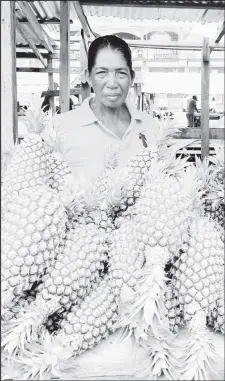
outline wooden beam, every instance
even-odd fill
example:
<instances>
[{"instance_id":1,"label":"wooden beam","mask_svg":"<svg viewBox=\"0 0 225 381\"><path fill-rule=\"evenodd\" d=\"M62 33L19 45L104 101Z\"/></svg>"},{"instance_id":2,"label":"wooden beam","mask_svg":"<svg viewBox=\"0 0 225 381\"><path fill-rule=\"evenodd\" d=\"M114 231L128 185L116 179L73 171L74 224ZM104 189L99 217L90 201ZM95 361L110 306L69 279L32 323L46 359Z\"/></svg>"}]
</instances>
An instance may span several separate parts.
<instances>
[{"instance_id":1,"label":"wooden beam","mask_svg":"<svg viewBox=\"0 0 225 381\"><path fill-rule=\"evenodd\" d=\"M128 6L137 7L142 7L149 8L153 7L160 8L170 8L187 9L185 8L192 9L219 9L224 10L224 1L211 1L205 0L207 1L185 0L184 1L178 0L167 0L165 3L165 0L149 0L135 1L131 0L129 1L113 0L115 1L107 0L102 1L100 0L80 0L82 5L96 5L103 6L130 7Z\"/></svg>"},{"instance_id":2,"label":"wooden beam","mask_svg":"<svg viewBox=\"0 0 225 381\"><path fill-rule=\"evenodd\" d=\"M3 1L1 4L1 71L1 121L1 148L2 152L14 143L18 143L18 128L17 105L17 90L16 67L16 36L15 13L15 2Z\"/></svg>"},{"instance_id":3,"label":"wooden beam","mask_svg":"<svg viewBox=\"0 0 225 381\"><path fill-rule=\"evenodd\" d=\"M223 36L224 36L225 32L225 22L223 22L222 26L218 34L218 35L215 40L215 43L219 43Z\"/></svg>"},{"instance_id":4,"label":"wooden beam","mask_svg":"<svg viewBox=\"0 0 225 381\"><path fill-rule=\"evenodd\" d=\"M80 43L80 58L81 72L84 72L87 67L88 62L87 61L87 48L85 42L85 37ZM83 101L88 97L90 96L91 90L90 86L89 86L88 82L85 82L84 77L82 81L81 80L82 92L82 101Z\"/></svg>"},{"instance_id":5,"label":"wooden beam","mask_svg":"<svg viewBox=\"0 0 225 381\"><path fill-rule=\"evenodd\" d=\"M47 34L43 29L39 23L36 17L29 4L27 1L17 1L17 3L26 17L29 21L32 28L37 37L41 40L42 43L48 51L53 53L54 50L50 42L49 38Z\"/></svg>"},{"instance_id":6,"label":"wooden beam","mask_svg":"<svg viewBox=\"0 0 225 381\"><path fill-rule=\"evenodd\" d=\"M180 132L177 136L176 136L173 138L180 139L201 139L201 128L186 128L182 129L181 127ZM224 140L224 135L225 137L224 131L225 129L223 128L210 128L209 131L209 139L213 139Z\"/></svg>"},{"instance_id":7,"label":"wooden beam","mask_svg":"<svg viewBox=\"0 0 225 381\"><path fill-rule=\"evenodd\" d=\"M126 41L130 47L141 48L163 49L167 49L172 50L170 49L181 50L188 50L199 51L202 49L202 45L199 44L194 42L187 42L183 41L175 42L169 42L161 44L147 40L148 41L138 40L126 40ZM209 45L210 49L214 49L216 51L224 51L225 49L224 44L214 44L216 43L210 41Z\"/></svg>"},{"instance_id":8,"label":"wooden beam","mask_svg":"<svg viewBox=\"0 0 225 381\"><path fill-rule=\"evenodd\" d=\"M81 3L80 5L80 1L72 1L74 7L77 15L81 23L83 29L86 35L86 36L90 38L91 36L89 32L90 31L94 37L97 37L97 34L93 32L91 28L87 18L84 12Z\"/></svg>"},{"instance_id":9,"label":"wooden beam","mask_svg":"<svg viewBox=\"0 0 225 381\"><path fill-rule=\"evenodd\" d=\"M48 75L49 91L54 90L54 78L53 73L50 73L49 71ZM55 106L54 97L51 97L50 100L50 107L52 114L53 117L55 113ZM52 69L52 59L50 58L48 58L48 68L51 69Z\"/></svg>"},{"instance_id":10,"label":"wooden beam","mask_svg":"<svg viewBox=\"0 0 225 381\"><path fill-rule=\"evenodd\" d=\"M80 20L82 27L87 37L91 38L89 31L89 27L86 16L85 15L79 1L72 1L72 3L73 5L79 20Z\"/></svg>"},{"instance_id":11,"label":"wooden beam","mask_svg":"<svg viewBox=\"0 0 225 381\"><path fill-rule=\"evenodd\" d=\"M54 19L46 19L48 20L42 19L37 19L39 24L45 25L54 24L58 25L60 24L60 20L56 18L52 18ZM19 19L20 23L25 23L25 24L29 23L29 20L27 19ZM73 22L74 21L70 20L70 24L73 24Z\"/></svg>"},{"instance_id":12,"label":"wooden beam","mask_svg":"<svg viewBox=\"0 0 225 381\"><path fill-rule=\"evenodd\" d=\"M210 54L209 41L208 37L203 39L202 54L201 79L201 160L208 156L209 152L209 98L210 76Z\"/></svg>"},{"instance_id":13,"label":"wooden beam","mask_svg":"<svg viewBox=\"0 0 225 381\"><path fill-rule=\"evenodd\" d=\"M202 47L202 44L199 44L194 41L190 42L183 41L175 42L171 42L163 43L163 44L150 41L151 40L126 40L126 41L130 47L140 48L157 49L163 49L168 50L166 49L172 50L170 49L179 50L186 50L201 51ZM217 44L213 42L215 41L210 41L210 47L211 51L212 49L216 51L224 51L225 49L224 44ZM82 38L78 36L75 36L70 38L70 40L71 44L77 42L81 42ZM56 42L58 41L56 38L55 42L54 49L55 50L59 49L59 43ZM19 47L24 47L20 44L16 45ZM39 45L40 48L44 48L43 46ZM92 41L90 38L88 42ZM73 49L72 45L71 47L71 51Z\"/></svg>"},{"instance_id":14,"label":"wooden beam","mask_svg":"<svg viewBox=\"0 0 225 381\"><path fill-rule=\"evenodd\" d=\"M202 15L201 20L203 23L205 18L205 17L208 12L208 9L205 9Z\"/></svg>"},{"instance_id":15,"label":"wooden beam","mask_svg":"<svg viewBox=\"0 0 225 381\"><path fill-rule=\"evenodd\" d=\"M20 59L24 59L23 58L27 59L36 58L35 54L31 52L25 52L17 51L16 53L16 57ZM188 58L187 60L176 58L172 58L170 59L166 59L166 62L189 61L187 62L201 62L201 59L195 58ZM47 59L48 58L55 59L59 59L61 54L57 53L41 53L43 58ZM80 61L80 58L77 58L75 53L72 54L70 48L70 53L71 53L70 57L70 61ZM211 58L211 62L224 62L224 58ZM161 60L157 60L152 58L148 58L144 61L153 63L154 61L156 64ZM140 61L140 58L133 58L133 62L138 61ZM80 52L80 47L79 50L76 50L77 53ZM165 63L165 59L161 59L164 61Z\"/></svg>"},{"instance_id":16,"label":"wooden beam","mask_svg":"<svg viewBox=\"0 0 225 381\"><path fill-rule=\"evenodd\" d=\"M16 54L16 58L21 59L33 59L37 58L35 54L31 52L17 52ZM41 53L43 58L48 59L54 59L59 60L60 58L60 54L58 53ZM80 61L79 57L77 57L72 54L70 56L70 61Z\"/></svg>"},{"instance_id":17,"label":"wooden beam","mask_svg":"<svg viewBox=\"0 0 225 381\"><path fill-rule=\"evenodd\" d=\"M60 73L60 69L58 68L48 68L25 67L17 67L16 70L18 72L26 72L43 73ZM70 73L73 74L79 74L80 72L80 67L73 67L71 68L70 69Z\"/></svg>"},{"instance_id":18,"label":"wooden beam","mask_svg":"<svg viewBox=\"0 0 225 381\"><path fill-rule=\"evenodd\" d=\"M69 22L70 12L70 2L61 0L60 3L60 111L61 113L69 111L70 85L70 54L69 56L70 48L70 26Z\"/></svg>"},{"instance_id":19,"label":"wooden beam","mask_svg":"<svg viewBox=\"0 0 225 381\"><path fill-rule=\"evenodd\" d=\"M47 96L52 97L54 97L59 96L60 92L59 90L47 90L49 91L44 91L41 93L41 97ZM79 95L81 92L81 88L72 88L74 89L70 89L70 95Z\"/></svg>"},{"instance_id":20,"label":"wooden beam","mask_svg":"<svg viewBox=\"0 0 225 381\"><path fill-rule=\"evenodd\" d=\"M26 30L23 29L23 25L20 25L20 23L17 18L16 22L16 26L19 32L23 38L28 44L31 48L36 56L41 62L46 69L47 66L45 62L44 59L41 54L36 47L32 39L29 35Z\"/></svg>"}]
</instances>

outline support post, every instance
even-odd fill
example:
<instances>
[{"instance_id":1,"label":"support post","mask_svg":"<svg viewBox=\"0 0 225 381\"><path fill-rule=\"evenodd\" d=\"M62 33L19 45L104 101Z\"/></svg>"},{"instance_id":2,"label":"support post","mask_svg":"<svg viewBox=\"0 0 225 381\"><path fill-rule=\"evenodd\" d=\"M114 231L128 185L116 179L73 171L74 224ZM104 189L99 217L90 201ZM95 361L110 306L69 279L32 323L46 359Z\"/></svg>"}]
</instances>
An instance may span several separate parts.
<instances>
[{"instance_id":1,"label":"support post","mask_svg":"<svg viewBox=\"0 0 225 381\"><path fill-rule=\"evenodd\" d=\"M3 1L1 5L1 60L2 67L1 68L2 75L1 82L1 99L2 104L1 117L1 149L4 151L8 146L18 142L18 128L17 105L17 90L16 67L16 38L15 15L15 2Z\"/></svg>"},{"instance_id":2,"label":"support post","mask_svg":"<svg viewBox=\"0 0 225 381\"><path fill-rule=\"evenodd\" d=\"M60 1L60 107L61 113L69 111L70 86L70 2L66 1Z\"/></svg>"},{"instance_id":3,"label":"support post","mask_svg":"<svg viewBox=\"0 0 225 381\"><path fill-rule=\"evenodd\" d=\"M209 97L210 75L210 56L209 39L204 37L203 42L202 50L201 71L201 158L202 160L209 155Z\"/></svg>"},{"instance_id":4,"label":"support post","mask_svg":"<svg viewBox=\"0 0 225 381\"><path fill-rule=\"evenodd\" d=\"M81 68L80 66L81 74L87 67L87 53L85 47L85 42L84 37L80 43L80 58ZM82 90L82 101L83 101L88 97L90 96L91 90L89 85L88 82L84 82L84 80L85 79L81 78Z\"/></svg>"},{"instance_id":5,"label":"support post","mask_svg":"<svg viewBox=\"0 0 225 381\"><path fill-rule=\"evenodd\" d=\"M48 76L49 90L54 90L54 82L53 73L48 73ZM55 110L54 101L54 97L50 97L50 107L52 114L52 116L54 116ZM49 57L47 61L48 63L48 68L52 68L53 67L52 63L52 59L50 58Z\"/></svg>"}]
</instances>

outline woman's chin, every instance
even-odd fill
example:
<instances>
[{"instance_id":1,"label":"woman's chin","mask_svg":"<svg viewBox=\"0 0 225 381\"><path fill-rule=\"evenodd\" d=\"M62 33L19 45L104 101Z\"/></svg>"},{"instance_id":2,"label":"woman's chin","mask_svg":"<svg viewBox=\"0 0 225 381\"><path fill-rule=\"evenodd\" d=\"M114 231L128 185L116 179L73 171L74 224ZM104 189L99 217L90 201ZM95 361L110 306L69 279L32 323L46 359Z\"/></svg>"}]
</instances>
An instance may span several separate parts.
<instances>
[{"instance_id":1,"label":"woman's chin","mask_svg":"<svg viewBox=\"0 0 225 381\"><path fill-rule=\"evenodd\" d=\"M123 99L117 97L115 98L111 97L108 99L104 99L103 103L105 107L115 108L120 107L123 103L124 102Z\"/></svg>"}]
</instances>

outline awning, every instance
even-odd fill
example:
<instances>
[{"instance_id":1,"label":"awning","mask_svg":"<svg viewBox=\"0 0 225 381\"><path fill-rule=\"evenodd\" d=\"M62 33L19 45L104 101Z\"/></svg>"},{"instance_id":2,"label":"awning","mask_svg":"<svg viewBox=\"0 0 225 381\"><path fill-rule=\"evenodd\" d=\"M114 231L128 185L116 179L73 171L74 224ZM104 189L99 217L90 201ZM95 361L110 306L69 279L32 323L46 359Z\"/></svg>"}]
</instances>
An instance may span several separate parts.
<instances>
[{"instance_id":1,"label":"awning","mask_svg":"<svg viewBox=\"0 0 225 381\"><path fill-rule=\"evenodd\" d=\"M153 72L144 75L142 90L143 92L154 93L162 93L169 94L167 93L176 94L180 93L191 94L201 94L201 73L157 73ZM210 94L224 94L224 74L220 74L212 73L210 76Z\"/></svg>"}]
</instances>

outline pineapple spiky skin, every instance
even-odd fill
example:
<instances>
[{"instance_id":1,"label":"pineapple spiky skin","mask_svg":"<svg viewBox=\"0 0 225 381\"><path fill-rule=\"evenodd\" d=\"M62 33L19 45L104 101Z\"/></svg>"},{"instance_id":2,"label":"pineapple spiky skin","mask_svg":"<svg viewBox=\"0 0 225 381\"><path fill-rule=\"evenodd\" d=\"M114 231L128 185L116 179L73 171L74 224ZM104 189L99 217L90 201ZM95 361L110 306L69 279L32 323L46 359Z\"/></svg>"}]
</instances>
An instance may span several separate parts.
<instances>
[{"instance_id":1,"label":"pineapple spiky skin","mask_svg":"<svg viewBox=\"0 0 225 381\"><path fill-rule=\"evenodd\" d=\"M206 217L208 215L222 227L224 228L225 212L225 204L223 203L220 204L216 206L213 205L213 201L209 199L206 199L205 202L204 209Z\"/></svg>"},{"instance_id":2,"label":"pineapple spiky skin","mask_svg":"<svg viewBox=\"0 0 225 381\"><path fill-rule=\"evenodd\" d=\"M180 308L179 302L176 293L171 284L167 287L167 288L165 292L165 306L167 310L166 317L168 318L170 331L174 333L178 333L179 329L179 328L183 323L183 316L182 311Z\"/></svg>"},{"instance_id":3,"label":"pineapple spiky skin","mask_svg":"<svg viewBox=\"0 0 225 381\"><path fill-rule=\"evenodd\" d=\"M145 261L145 257L143 251L138 250L137 240L135 234L136 224L132 221L125 221L120 227L119 229L115 230L111 236L111 242L109 254L109 269L112 279L112 284L115 295L120 296L122 288L126 285L132 289L136 286L138 281L142 276L142 272L141 270L144 265Z\"/></svg>"},{"instance_id":4,"label":"pineapple spiky skin","mask_svg":"<svg viewBox=\"0 0 225 381\"><path fill-rule=\"evenodd\" d=\"M176 272L173 280L175 289L177 293L179 303L184 314L184 319L186 322L190 321L195 311L193 311L191 307L193 301L197 302L202 309L206 311L208 317L216 306L216 300L218 297L219 289L223 272L224 258L223 247L224 247L220 232L218 231L214 222L208 220L208 218L200 216L196 216L193 220L189 228L189 239L185 249L175 264L176 268Z\"/></svg>"},{"instance_id":5,"label":"pineapple spiky skin","mask_svg":"<svg viewBox=\"0 0 225 381\"><path fill-rule=\"evenodd\" d=\"M89 349L91 349L103 340L108 337L110 333L114 331L114 322L117 316L117 305L115 301L115 297L107 279L103 279L97 288L91 291L91 293L81 302L80 306L74 306L61 323L61 329L56 332L53 337L44 329L39 342L33 341L23 352L19 357L19 361L23 364L23 369L30 377L35 371L35 375L44 379L49 379L62 365L65 370L71 366L71 358L79 355ZM30 347L32 350L32 363L25 361L31 357ZM40 367L36 362L40 356L42 360ZM57 362L52 363L53 357L51 356L55 352L54 360ZM41 377L42 370L44 374Z\"/></svg>"},{"instance_id":6,"label":"pineapple spiky skin","mask_svg":"<svg viewBox=\"0 0 225 381\"><path fill-rule=\"evenodd\" d=\"M225 322L224 317L225 308L224 305L224 284L225 283L221 284L221 289L219 293L219 295L216 301L216 306L208 317L208 325L214 329L215 331L219 331L220 332L224 335Z\"/></svg>"},{"instance_id":7,"label":"pineapple spiky skin","mask_svg":"<svg viewBox=\"0 0 225 381\"><path fill-rule=\"evenodd\" d=\"M49 316L62 308L68 310L78 299L82 299L90 292L92 284L99 278L99 273L103 268L103 263L106 251L105 238L100 234L95 226L90 224L87 226L78 226L68 234L64 247L61 247L60 252L52 265L48 267L48 272L43 276L41 284L38 287L38 294L34 302L30 304L17 321L14 321L4 342L6 351L10 341L11 343L10 350L13 346L17 348L22 340L29 341L31 335L30 332L37 334L42 324L46 322Z\"/></svg>"},{"instance_id":8,"label":"pineapple spiky skin","mask_svg":"<svg viewBox=\"0 0 225 381\"><path fill-rule=\"evenodd\" d=\"M46 269L48 269L57 254L57 251L64 233L66 218L65 211L61 201L56 194L47 187L41 186L20 191L19 195L13 196L10 205L9 203L2 222L2 292L10 292L11 298L15 297L22 296L22 292L29 289L35 281L39 281Z\"/></svg>"},{"instance_id":9,"label":"pineapple spiky skin","mask_svg":"<svg viewBox=\"0 0 225 381\"><path fill-rule=\"evenodd\" d=\"M71 170L67 164L63 159L63 158L60 154L56 152L53 152L49 154L49 169L50 167L49 176L49 186L53 189L59 191L61 186L64 182L66 176L71 174Z\"/></svg>"},{"instance_id":10,"label":"pineapple spiky skin","mask_svg":"<svg viewBox=\"0 0 225 381\"><path fill-rule=\"evenodd\" d=\"M82 226L77 224L76 229L72 229L67 236L64 247L48 273L43 277L43 281L39 288L43 299L47 300L51 299L52 295L57 295L61 298L60 303L64 306L74 303L77 297L83 297L85 294L85 290L91 288L91 282L95 282L99 275L99 272L102 268L107 248L105 241L104 235L100 234L97 228L92 224Z\"/></svg>"},{"instance_id":11,"label":"pineapple spiky skin","mask_svg":"<svg viewBox=\"0 0 225 381\"><path fill-rule=\"evenodd\" d=\"M139 242L139 249L144 250L147 246L153 249L158 245L163 248L168 247L168 253L167 260L165 257L165 264L178 252L181 247L182 243L186 236L186 232L195 207L196 194L192 194L192 190L188 191L188 186L184 190L185 177L180 181L174 177L162 174L157 177L154 182L148 182L143 189L141 196L135 206L137 226L137 238Z\"/></svg>"},{"instance_id":12,"label":"pineapple spiky skin","mask_svg":"<svg viewBox=\"0 0 225 381\"><path fill-rule=\"evenodd\" d=\"M113 198L118 202L114 203L116 204L113 209L114 218L123 217L126 212L128 208L132 207L140 196L141 188L144 183L146 175L151 167L153 157L157 157L158 153L157 147L153 148L144 148L139 152L135 156L127 165L118 175L118 182L117 187L121 187L121 192L119 189L116 193L121 193L122 197L117 201L115 196Z\"/></svg>"},{"instance_id":13,"label":"pineapple spiky skin","mask_svg":"<svg viewBox=\"0 0 225 381\"><path fill-rule=\"evenodd\" d=\"M8 195L9 197L12 191L18 192L24 189L37 186L44 185L48 185L49 173L49 161L48 152L42 139L38 135L32 134L24 138L21 144L17 145L14 153L5 173L2 186L2 202L3 204L7 201Z\"/></svg>"}]
</instances>

